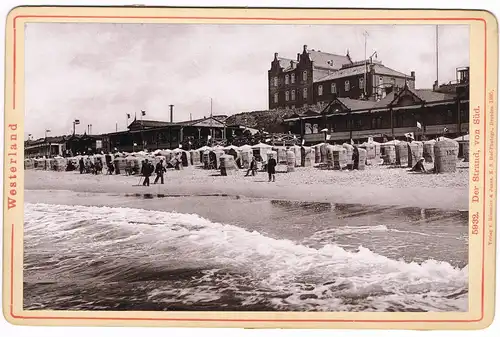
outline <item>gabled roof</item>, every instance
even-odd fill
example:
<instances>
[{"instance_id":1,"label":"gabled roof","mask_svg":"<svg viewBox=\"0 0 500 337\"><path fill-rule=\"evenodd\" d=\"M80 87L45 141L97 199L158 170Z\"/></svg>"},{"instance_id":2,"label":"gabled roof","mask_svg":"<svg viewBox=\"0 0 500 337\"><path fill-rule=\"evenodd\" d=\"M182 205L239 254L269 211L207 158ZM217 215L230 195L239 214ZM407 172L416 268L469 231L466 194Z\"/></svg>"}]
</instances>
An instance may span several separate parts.
<instances>
[{"instance_id":1,"label":"gabled roof","mask_svg":"<svg viewBox=\"0 0 500 337\"><path fill-rule=\"evenodd\" d=\"M341 102L345 107L352 111L356 110L371 109L373 108L376 102L367 100L359 100L348 98L338 97L337 100Z\"/></svg>"},{"instance_id":2,"label":"gabled roof","mask_svg":"<svg viewBox=\"0 0 500 337\"><path fill-rule=\"evenodd\" d=\"M448 100L452 100L456 98L456 95L448 93L443 93L434 91L431 89L416 89L415 91L418 97L419 97L424 101L428 102L441 101Z\"/></svg>"},{"instance_id":3,"label":"gabled roof","mask_svg":"<svg viewBox=\"0 0 500 337\"><path fill-rule=\"evenodd\" d=\"M320 82L347 77L364 74L365 70L365 69L364 65L358 65L360 66L356 66L338 70L332 73L331 74L315 80L315 82Z\"/></svg>"},{"instance_id":4,"label":"gabled roof","mask_svg":"<svg viewBox=\"0 0 500 337\"><path fill-rule=\"evenodd\" d=\"M137 120L137 119L133 121L128 127L130 129L132 125L135 126L142 126L145 128L154 128L172 125L176 124L174 123L167 122L163 121L149 120Z\"/></svg>"},{"instance_id":5,"label":"gabled roof","mask_svg":"<svg viewBox=\"0 0 500 337\"><path fill-rule=\"evenodd\" d=\"M279 64L281 68L285 71L291 70L296 68L297 61L290 59L286 58L278 57Z\"/></svg>"},{"instance_id":6,"label":"gabled roof","mask_svg":"<svg viewBox=\"0 0 500 337\"><path fill-rule=\"evenodd\" d=\"M410 78L411 76L395 70L381 64L376 64L376 63L373 65L375 74L380 75L392 76L395 77Z\"/></svg>"},{"instance_id":7,"label":"gabled roof","mask_svg":"<svg viewBox=\"0 0 500 337\"><path fill-rule=\"evenodd\" d=\"M208 126L211 122L215 128L216 127L224 124L224 122L217 118L213 116L209 117L198 119L176 123L177 124L183 126L194 126L198 124L208 124ZM202 125L205 126L207 125Z\"/></svg>"},{"instance_id":8,"label":"gabled roof","mask_svg":"<svg viewBox=\"0 0 500 337\"><path fill-rule=\"evenodd\" d=\"M334 54L313 50L308 49L307 52L309 54L309 58L314 62L314 66L317 67L329 69L340 69L343 64L347 64L351 62L347 56Z\"/></svg>"}]
</instances>

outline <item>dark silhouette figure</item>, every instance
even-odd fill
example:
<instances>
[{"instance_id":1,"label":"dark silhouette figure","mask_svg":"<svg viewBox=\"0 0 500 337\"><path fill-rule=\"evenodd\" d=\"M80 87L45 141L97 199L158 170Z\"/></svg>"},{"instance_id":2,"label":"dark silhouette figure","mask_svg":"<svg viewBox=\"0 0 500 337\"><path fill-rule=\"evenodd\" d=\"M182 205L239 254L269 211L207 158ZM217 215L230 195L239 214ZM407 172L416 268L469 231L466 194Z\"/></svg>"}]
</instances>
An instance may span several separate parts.
<instances>
[{"instance_id":1,"label":"dark silhouette figure","mask_svg":"<svg viewBox=\"0 0 500 337\"><path fill-rule=\"evenodd\" d=\"M150 181L149 179L154 170L154 168L152 164L148 162L147 158L143 163L142 167L141 172L144 177L143 187L144 186L150 186Z\"/></svg>"},{"instance_id":2,"label":"dark silhouette figure","mask_svg":"<svg viewBox=\"0 0 500 337\"><path fill-rule=\"evenodd\" d=\"M154 183L155 184L157 184L158 180L161 180L161 184L164 184L164 172L166 172L166 170L163 165L163 160L160 160L159 164L158 162L155 169L156 177Z\"/></svg>"},{"instance_id":3,"label":"dark silhouette figure","mask_svg":"<svg viewBox=\"0 0 500 337\"><path fill-rule=\"evenodd\" d=\"M275 168L277 164L276 159L275 159L271 156L268 161L267 166L267 170L269 177L269 182L273 181L274 183L275 179Z\"/></svg>"},{"instance_id":4,"label":"dark silhouette figure","mask_svg":"<svg viewBox=\"0 0 500 337\"><path fill-rule=\"evenodd\" d=\"M250 167L247 171L245 177L249 175L251 171L253 177L255 174L257 169L257 165L255 157L252 157L252 159L250 163Z\"/></svg>"},{"instance_id":5,"label":"dark silhouette figure","mask_svg":"<svg viewBox=\"0 0 500 337\"><path fill-rule=\"evenodd\" d=\"M79 163L79 168L80 174L83 174L85 168L85 164L83 158L80 158Z\"/></svg>"}]
</instances>

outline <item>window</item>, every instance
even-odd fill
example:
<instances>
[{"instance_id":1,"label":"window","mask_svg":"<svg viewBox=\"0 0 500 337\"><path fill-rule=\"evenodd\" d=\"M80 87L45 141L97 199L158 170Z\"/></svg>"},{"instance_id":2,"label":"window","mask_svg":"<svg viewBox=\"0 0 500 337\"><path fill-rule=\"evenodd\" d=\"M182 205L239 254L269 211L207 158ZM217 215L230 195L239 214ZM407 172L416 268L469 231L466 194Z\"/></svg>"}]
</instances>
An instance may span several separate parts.
<instances>
[{"instance_id":1,"label":"window","mask_svg":"<svg viewBox=\"0 0 500 337\"><path fill-rule=\"evenodd\" d=\"M303 81L307 81L308 76L307 71L303 71Z\"/></svg>"},{"instance_id":2,"label":"window","mask_svg":"<svg viewBox=\"0 0 500 337\"><path fill-rule=\"evenodd\" d=\"M307 99L307 88L304 88L303 91L303 98L306 99Z\"/></svg>"},{"instance_id":3,"label":"window","mask_svg":"<svg viewBox=\"0 0 500 337\"><path fill-rule=\"evenodd\" d=\"M278 77L274 77L274 86L276 86L277 88L278 84Z\"/></svg>"},{"instance_id":4,"label":"window","mask_svg":"<svg viewBox=\"0 0 500 337\"><path fill-rule=\"evenodd\" d=\"M379 78L379 84L383 84L383 78L381 75Z\"/></svg>"},{"instance_id":5,"label":"window","mask_svg":"<svg viewBox=\"0 0 500 337\"><path fill-rule=\"evenodd\" d=\"M337 92L336 84L335 83L331 83L331 93L332 93L336 94Z\"/></svg>"},{"instance_id":6,"label":"window","mask_svg":"<svg viewBox=\"0 0 500 337\"><path fill-rule=\"evenodd\" d=\"M359 89L362 89L360 90L364 89L364 78L362 77L360 78L359 79Z\"/></svg>"},{"instance_id":7,"label":"window","mask_svg":"<svg viewBox=\"0 0 500 337\"><path fill-rule=\"evenodd\" d=\"M310 123L305 123L305 134L311 134L312 132L312 124Z\"/></svg>"},{"instance_id":8,"label":"window","mask_svg":"<svg viewBox=\"0 0 500 337\"><path fill-rule=\"evenodd\" d=\"M278 103L278 93L275 93L274 96L274 103Z\"/></svg>"},{"instance_id":9,"label":"window","mask_svg":"<svg viewBox=\"0 0 500 337\"><path fill-rule=\"evenodd\" d=\"M320 97L323 93L323 87L324 86L320 85L318 87L318 94Z\"/></svg>"},{"instance_id":10,"label":"window","mask_svg":"<svg viewBox=\"0 0 500 337\"><path fill-rule=\"evenodd\" d=\"M288 85L289 83L289 75L287 75L289 74L285 75L285 84Z\"/></svg>"},{"instance_id":11,"label":"window","mask_svg":"<svg viewBox=\"0 0 500 337\"><path fill-rule=\"evenodd\" d=\"M396 79L395 78L391 78L391 82L394 87L396 84Z\"/></svg>"},{"instance_id":12,"label":"window","mask_svg":"<svg viewBox=\"0 0 500 337\"><path fill-rule=\"evenodd\" d=\"M345 89L346 93L348 91L350 91L350 84L349 80L346 80L345 83Z\"/></svg>"},{"instance_id":13,"label":"window","mask_svg":"<svg viewBox=\"0 0 500 337\"><path fill-rule=\"evenodd\" d=\"M292 90L291 93L291 99L292 101L295 100L295 90Z\"/></svg>"},{"instance_id":14,"label":"window","mask_svg":"<svg viewBox=\"0 0 500 337\"><path fill-rule=\"evenodd\" d=\"M289 101L289 91L286 91L285 94L285 100L288 101Z\"/></svg>"},{"instance_id":15,"label":"window","mask_svg":"<svg viewBox=\"0 0 500 337\"><path fill-rule=\"evenodd\" d=\"M293 72L291 75L291 82L292 84L295 83L295 75Z\"/></svg>"}]
</instances>

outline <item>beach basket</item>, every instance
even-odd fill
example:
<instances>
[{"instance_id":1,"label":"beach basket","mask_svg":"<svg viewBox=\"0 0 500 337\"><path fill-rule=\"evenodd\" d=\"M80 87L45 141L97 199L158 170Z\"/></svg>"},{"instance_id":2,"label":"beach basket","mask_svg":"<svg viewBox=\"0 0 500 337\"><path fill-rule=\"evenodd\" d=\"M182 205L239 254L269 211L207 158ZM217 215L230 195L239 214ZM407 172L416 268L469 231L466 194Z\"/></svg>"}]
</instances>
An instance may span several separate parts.
<instances>
[{"instance_id":1,"label":"beach basket","mask_svg":"<svg viewBox=\"0 0 500 337\"><path fill-rule=\"evenodd\" d=\"M315 160L314 157L314 148L310 147L304 147L304 145L301 149L301 166L305 167L309 167L313 166Z\"/></svg>"},{"instance_id":2,"label":"beach basket","mask_svg":"<svg viewBox=\"0 0 500 337\"><path fill-rule=\"evenodd\" d=\"M434 148L436 141L434 140L430 140L423 143L423 156L425 160L425 162L430 163L434 162Z\"/></svg>"},{"instance_id":3,"label":"beach basket","mask_svg":"<svg viewBox=\"0 0 500 337\"><path fill-rule=\"evenodd\" d=\"M240 146L241 153L241 157L242 165L244 169L248 169L250 168L250 164L252 160L253 156L253 152L250 146L242 146L241 148Z\"/></svg>"},{"instance_id":4,"label":"beach basket","mask_svg":"<svg viewBox=\"0 0 500 337\"><path fill-rule=\"evenodd\" d=\"M200 152L196 150L192 150L190 151L191 159L191 164L194 166L200 165L201 163L200 156Z\"/></svg>"},{"instance_id":5,"label":"beach basket","mask_svg":"<svg viewBox=\"0 0 500 337\"><path fill-rule=\"evenodd\" d=\"M345 143L341 145L346 149L346 155L347 165L353 165L353 161L352 157L354 148L351 144Z\"/></svg>"},{"instance_id":6,"label":"beach basket","mask_svg":"<svg viewBox=\"0 0 500 337\"><path fill-rule=\"evenodd\" d=\"M463 143L463 152L464 162L469 162L469 143L468 141Z\"/></svg>"},{"instance_id":7,"label":"beach basket","mask_svg":"<svg viewBox=\"0 0 500 337\"><path fill-rule=\"evenodd\" d=\"M331 146L331 145L327 148L331 149L332 154L333 158L333 169L340 170L344 170L347 166L347 151L345 147L339 145L335 145Z\"/></svg>"},{"instance_id":8,"label":"beach basket","mask_svg":"<svg viewBox=\"0 0 500 337\"><path fill-rule=\"evenodd\" d=\"M126 159L122 157L116 157L113 161L114 166L116 175L117 174L119 174L122 172L124 172L127 164Z\"/></svg>"},{"instance_id":9,"label":"beach basket","mask_svg":"<svg viewBox=\"0 0 500 337\"><path fill-rule=\"evenodd\" d=\"M294 172L295 168L296 159L295 156L295 152L291 150L289 150L286 152L287 158L287 172Z\"/></svg>"},{"instance_id":10,"label":"beach basket","mask_svg":"<svg viewBox=\"0 0 500 337\"><path fill-rule=\"evenodd\" d=\"M381 145L381 151L383 159L383 164L386 165L392 165L396 163L396 146L393 142L389 144L385 143Z\"/></svg>"},{"instance_id":11,"label":"beach basket","mask_svg":"<svg viewBox=\"0 0 500 337\"><path fill-rule=\"evenodd\" d=\"M376 148L374 144L365 142L359 146L358 147L358 148L362 148L366 150L367 154L367 160L372 160L376 158Z\"/></svg>"},{"instance_id":12,"label":"beach basket","mask_svg":"<svg viewBox=\"0 0 500 337\"><path fill-rule=\"evenodd\" d=\"M413 167L420 159L423 155L423 145L421 142L413 141L415 142L408 143L408 167Z\"/></svg>"},{"instance_id":13,"label":"beach basket","mask_svg":"<svg viewBox=\"0 0 500 337\"><path fill-rule=\"evenodd\" d=\"M408 148L408 143L404 141L400 141L395 147L396 153L396 165L399 166L403 167L407 167L408 163L408 155L409 157Z\"/></svg>"},{"instance_id":14,"label":"beach basket","mask_svg":"<svg viewBox=\"0 0 500 337\"><path fill-rule=\"evenodd\" d=\"M294 146L290 146L289 150L293 151L295 155L295 166L298 167L302 165L302 158L301 160L302 154L301 147L296 145L292 145Z\"/></svg>"},{"instance_id":15,"label":"beach basket","mask_svg":"<svg viewBox=\"0 0 500 337\"><path fill-rule=\"evenodd\" d=\"M61 157L55 157L50 160L50 166L51 170L58 171L65 171L67 162L66 163L66 159Z\"/></svg>"},{"instance_id":16,"label":"beach basket","mask_svg":"<svg viewBox=\"0 0 500 337\"><path fill-rule=\"evenodd\" d=\"M272 148L272 150L277 152L277 156L276 161L277 159L277 164L286 164L287 162L287 158L286 154L287 150L286 147L280 146L276 146Z\"/></svg>"},{"instance_id":17,"label":"beach basket","mask_svg":"<svg viewBox=\"0 0 500 337\"><path fill-rule=\"evenodd\" d=\"M225 154L220 156L219 160L220 160L219 168L222 176L227 176L228 172L234 172L238 169L237 168L235 161L234 156L227 154Z\"/></svg>"},{"instance_id":18,"label":"beach basket","mask_svg":"<svg viewBox=\"0 0 500 337\"><path fill-rule=\"evenodd\" d=\"M353 163L353 168L359 170L365 170L365 165L367 158L367 150L363 148L359 147L358 148L358 159L357 161Z\"/></svg>"},{"instance_id":19,"label":"beach basket","mask_svg":"<svg viewBox=\"0 0 500 337\"><path fill-rule=\"evenodd\" d=\"M434 146L434 157L435 155L434 165L435 173L451 173L456 171L458 156L459 145L456 141L449 139L442 139L444 140L437 141Z\"/></svg>"},{"instance_id":20,"label":"beach basket","mask_svg":"<svg viewBox=\"0 0 500 337\"><path fill-rule=\"evenodd\" d=\"M24 162L24 167L25 171L27 169L34 169L34 160L29 158L30 159L25 159Z\"/></svg>"},{"instance_id":21,"label":"beach basket","mask_svg":"<svg viewBox=\"0 0 500 337\"><path fill-rule=\"evenodd\" d=\"M312 146L312 149L314 149L314 163L320 163L321 161L321 157L320 146L314 145L316 146Z\"/></svg>"}]
</instances>

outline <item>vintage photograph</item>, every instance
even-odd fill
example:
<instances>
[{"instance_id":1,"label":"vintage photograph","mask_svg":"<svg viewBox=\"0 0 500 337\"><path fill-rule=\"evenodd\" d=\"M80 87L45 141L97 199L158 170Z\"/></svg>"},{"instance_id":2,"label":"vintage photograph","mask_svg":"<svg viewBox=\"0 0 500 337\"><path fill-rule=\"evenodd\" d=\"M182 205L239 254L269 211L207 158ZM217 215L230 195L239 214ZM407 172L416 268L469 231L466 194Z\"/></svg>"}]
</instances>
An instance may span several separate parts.
<instances>
[{"instance_id":1,"label":"vintage photograph","mask_svg":"<svg viewBox=\"0 0 500 337\"><path fill-rule=\"evenodd\" d=\"M470 25L349 24L305 24L57 23L29 22L24 25L24 185L23 310L359 312L469 312L469 163L480 159L469 155L469 117Z\"/></svg>"}]
</instances>

